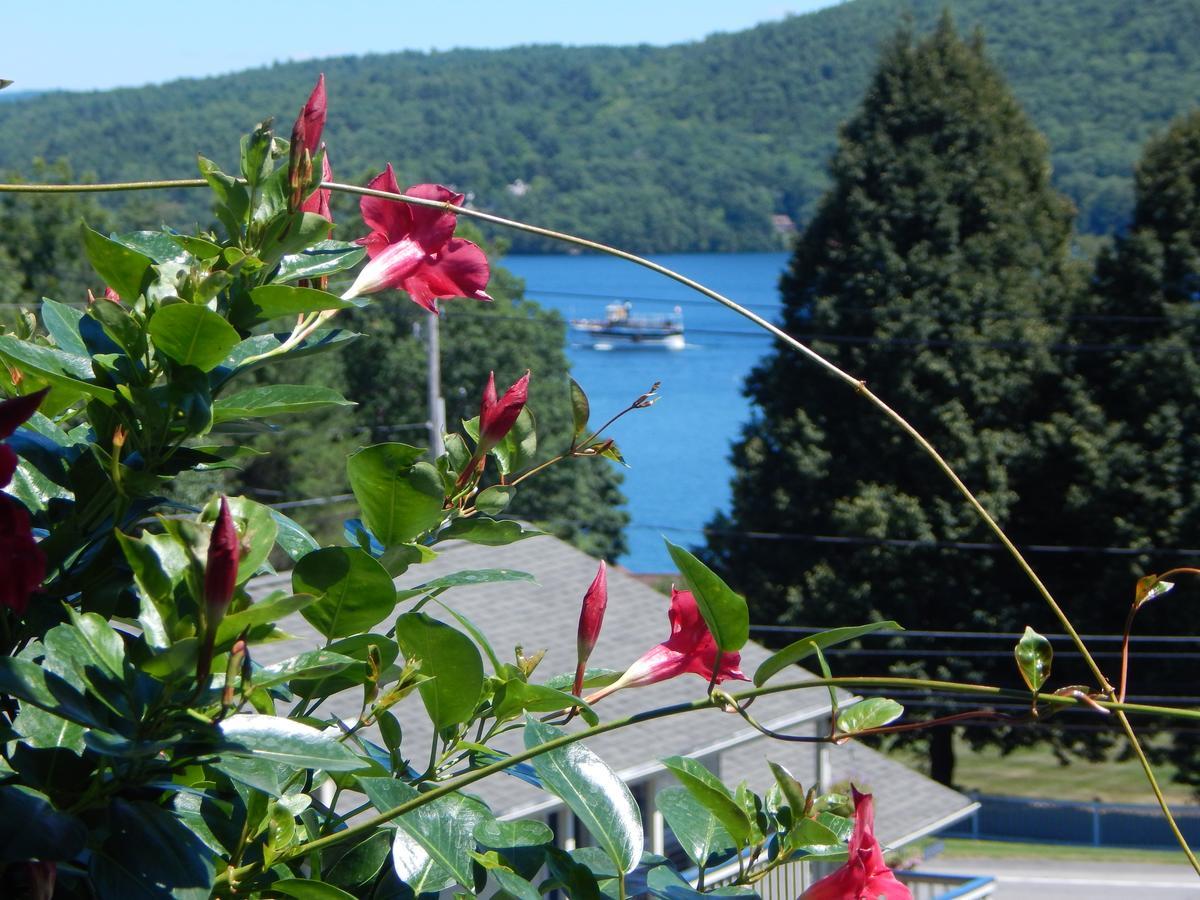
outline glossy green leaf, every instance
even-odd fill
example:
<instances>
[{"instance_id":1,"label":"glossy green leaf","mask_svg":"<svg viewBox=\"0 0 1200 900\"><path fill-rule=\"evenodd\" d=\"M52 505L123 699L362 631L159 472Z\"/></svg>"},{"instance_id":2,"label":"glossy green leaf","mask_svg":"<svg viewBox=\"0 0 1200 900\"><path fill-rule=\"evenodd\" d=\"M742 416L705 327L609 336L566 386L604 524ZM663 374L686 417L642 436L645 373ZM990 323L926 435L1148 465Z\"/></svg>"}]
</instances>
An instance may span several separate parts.
<instances>
[{"instance_id":1,"label":"glossy green leaf","mask_svg":"<svg viewBox=\"0 0 1200 900\"><path fill-rule=\"evenodd\" d=\"M294 720L274 716L249 713L233 715L223 720L218 726L224 738L230 745L222 750L223 754L243 756L287 764L299 768L311 768L329 771L352 771L364 768L364 763L345 744L338 741L338 732L321 730Z\"/></svg>"},{"instance_id":2,"label":"glossy green leaf","mask_svg":"<svg viewBox=\"0 0 1200 900\"><path fill-rule=\"evenodd\" d=\"M640 811L627 786L600 758L580 743L572 743L542 753L532 759L533 768L548 790L560 797L608 855L619 871L629 873L636 867L642 855L644 838ZM529 717L525 726L524 741L527 749L532 749L565 734L562 730Z\"/></svg>"},{"instance_id":3,"label":"glossy green leaf","mask_svg":"<svg viewBox=\"0 0 1200 900\"><path fill-rule=\"evenodd\" d=\"M92 851L89 864L90 882L100 900L140 900L147 897L162 900L166 897L193 896L210 888L214 872L213 854L183 822L169 811L153 803L115 798L106 805L103 843Z\"/></svg>"},{"instance_id":4,"label":"glossy green leaf","mask_svg":"<svg viewBox=\"0 0 1200 900\"><path fill-rule=\"evenodd\" d=\"M326 638L343 637L364 632L390 615L396 605L396 592L390 575L373 557L358 548L344 547L329 547L314 551L301 559L293 569L292 582L294 592L313 594L318 601L302 610L302 616Z\"/></svg>"},{"instance_id":5,"label":"glossy green leaf","mask_svg":"<svg viewBox=\"0 0 1200 900\"><path fill-rule=\"evenodd\" d=\"M598 724L598 717L591 707L569 693L542 685L532 684L514 679L504 684L497 694L494 714L498 721L505 721L517 717L524 712L544 713L578 707L581 715L589 725Z\"/></svg>"},{"instance_id":6,"label":"glossy green leaf","mask_svg":"<svg viewBox=\"0 0 1200 900\"><path fill-rule=\"evenodd\" d=\"M147 257L155 263L175 262L181 264L189 264L193 261L184 243L177 236L165 231L151 231L145 230L115 235L113 239L118 243Z\"/></svg>"},{"instance_id":7,"label":"glossy green leaf","mask_svg":"<svg viewBox=\"0 0 1200 900\"><path fill-rule=\"evenodd\" d=\"M499 444L492 451L502 472L506 474L516 472L528 466L533 462L537 449L537 439L535 419L532 410L526 406L521 411L509 432Z\"/></svg>"},{"instance_id":8,"label":"glossy green leaf","mask_svg":"<svg viewBox=\"0 0 1200 900\"><path fill-rule=\"evenodd\" d=\"M531 537L542 536L544 532L526 527L514 520L496 520L477 517L456 519L438 534L438 540L463 540L487 546L503 546Z\"/></svg>"},{"instance_id":9,"label":"glossy green leaf","mask_svg":"<svg viewBox=\"0 0 1200 900\"><path fill-rule=\"evenodd\" d=\"M1038 692L1050 675L1053 655L1053 650L1050 641L1027 625L1024 632L1014 651L1015 659L1022 678L1031 692Z\"/></svg>"},{"instance_id":10,"label":"glossy green leaf","mask_svg":"<svg viewBox=\"0 0 1200 900\"><path fill-rule=\"evenodd\" d=\"M459 884L469 888L473 883L471 855L475 848L474 830L478 824L492 815L479 801L458 793L451 793L426 803L396 818L394 822L423 848L435 862L449 872ZM383 813L420 797L420 792L396 778L359 778L359 783L375 807Z\"/></svg>"},{"instance_id":11,"label":"glossy green leaf","mask_svg":"<svg viewBox=\"0 0 1200 900\"><path fill-rule=\"evenodd\" d=\"M151 273L152 260L145 255L82 225L82 233L85 252L91 265L107 285L117 292L125 302L136 301Z\"/></svg>"},{"instance_id":12,"label":"glossy green leaf","mask_svg":"<svg viewBox=\"0 0 1200 900\"><path fill-rule=\"evenodd\" d=\"M767 762L786 802L795 817L803 816L806 806L806 795L800 782L783 766L771 761Z\"/></svg>"},{"instance_id":13,"label":"glossy green leaf","mask_svg":"<svg viewBox=\"0 0 1200 900\"><path fill-rule=\"evenodd\" d=\"M238 526L241 548L237 577L238 583L243 583L263 568L275 543L278 528L272 509L243 496L226 497L230 511ZM219 515L219 498L214 497L203 509L203 521L214 523Z\"/></svg>"},{"instance_id":14,"label":"glossy green leaf","mask_svg":"<svg viewBox=\"0 0 1200 900\"><path fill-rule=\"evenodd\" d=\"M455 881L455 876L434 860L425 848L406 830L397 827L393 836L392 851L392 863L395 874L409 889L399 894L382 895L390 900L409 900L413 897L423 897L427 895L436 895Z\"/></svg>"},{"instance_id":15,"label":"glossy green leaf","mask_svg":"<svg viewBox=\"0 0 1200 900\"><path fill-rule=\"evenodd\" d=\"M43 326L54 341L57 348L67 353L87 358L90 352L80 333L80 324L83 317L83 311L48 298L43 298L41 308L41 317Z\"/></svg>"},{"instance_id":16,"label":"glossy green leaf","mask_svg":"<svg viewBox=\"0 0 1200 900\"><path fill-rule=\"evenodd\" d=\"M803 818L787 833L786 846L789 853L802 853L814 855L820 855L845 852L845 837L833 830L824 822L809 818Z\"/></svg>"},{"instance_id":17,"label":"glossy green leaf","mask_svg":"<svg viewBox=\"0 0 1200 900\"><path fill-rule=\"evenodd\" d=\"M293 561L297 561L309 552L319 549L320 545L310 533L292 519L277 510L271 509L270 513L276 522L277 530L276 541L278 545Z\"/></svg>"},{"instance_id":18,"label":"glossy green leaf","mask_svg":"<svg viewBox=\"0 0 1200 900\"><path fill-rule=\"evenodd\" d=\"M296 414L337 407L346 407L355 405L331 389L319 386L297 385L264 385L219 398L214 405L214 423L244 418L259 418L289 414Z\"/></svg>"},{"instance_id":19,"label":"glossy green leaf","mask_svg":"<svg viewBox=\"0 0 1200 900\"><path fill-rule=\"evenodd\" d=\"M265 322L276 318L332 309L342 309L354 305L350 302L341 300L337 295L319 289L293 286L282 284L269 284L258 287L251 291L250 295L253 306L253 322Z\"/></svg>"},{"instance_id":20,"label":"glossy green leaf","mask_svg":"<svg viewBox=\"0 0 1200 900\"><path fill-rule=\"evenodd\" d=\"M685 879L666 865L660 865L653 868L647 873L646 884L648 896L670 900L698 900L713 896L756 897L760 896L751 888L742 886L730 886L718 888L714 890L698 891Z\"/></svg>"},{"instance_id":21,"label":"glossy green leaf","mask_svg":"<svg viewBox=\"0 0 1200 900\"><path fill-rule=\"evenodd\" d=\"M739 651L749 638L749 613L745 600L726 585L724 581L687 550L664 539L671 557L694 596L699 610L708 626L719 649L724 652Z\"/></svg>"},{"instance_id":22,"label":"glossy green leaf","mask_svg":"<svg viewBox=\"0 0 1200 900\"><path fill-rule=\"evenodd\" d=\"M724 827L739 849L746 846L751 832L751 824L744 809L737 803L732 793L716 776L695 759L678 756L663 758L663 763L676 777L693 798L713 814Z\"/></svg>"},{"instance_id":23,"label":"glossy green leaf","mask_svg":"<svg viewBox=\"0 0 1200 900\"><path fill-rule=\"evenodd\" d=\"M554 833L543 821L531 820L502 821L490 817L476 825L474 838L482 848L496 852L506 865L522 878L532 879L543 866L546 846L554 844Z\"/></svg>"},{"instance_id":24,"label":"glossy green leaf","mask_svg":"<svg viewBox=\"0 0 1200 900\"><path fill-rule=\"evenodd\" d=\"M68 813L55 809L48 797L28 787L20 785L7 785L0 788L0 862L14 862L32 859L55 860L70 860L83 848L89 832L84 824Z\"/></svg>"},{"instance_id":25,"label":"glossy green leaf","mask_svg":"<svg viewBox=\"0 0 1200 900\"><path fill-rule=\"evenodd\" d=\"M714 853L723 856L734 851L734 842L729 833L712 812L682 787L671 787L658 791L654 802L681 846L695 865L705 866Z\"/></svg>"},{"instance_id":26,"label":"glossy green leaf","mask_svg":"<svg viewBox=\"0 0 1200 900\"><path fill-rule=\"evenodd\" d=\"M79 690L64 678L27 660L13 657L0 657L0 693L9 695L46 711L82 725L103 730L106 713L97 710Z\"/></svg>"},{"instance_id":27,"label":"glossy green leaf","mask_svg":"<svg viewBox=\"0 0 1200 900\"><path fill-rule=\"evenodd\" d=\"M396 640L406 660L422 662L421 674L431 677L419 685L420 695L435 730L469 721L477 707L484 683L482 659L474 643L467 635L423 613L407 613L397 619L395 627Z\"/></svg>"},{"instance_id":28,"label":"glossy green leaf","mask_svg":"<svg viewBox=\"0 0 1200 900\"><path fill-rule=\"evenodd\" d=\"M36 749L50 749L61 748L81 755L85 747L84 737L85 731L83 726L27 703L22 705L13 723L13 730L21 736L23 743Z\"/></svg>"},{"instance_id":29,"label":"glossy green leaf","mask_svg":"<svg viewBox=\"0 0 1200 900\"><path fill-rule=\"evenodd\" d=\"M426 452L419 448L397 443L385 443L367 447L351 455L347 463L350 484L362 511L363 522L384 546L410 542L443 520L444 486L436 468L428 463L417 461Z\"/></svg>"},{"instance_id":30,"label":"glossy green leaf","mask_svg":"<svg viewBox=\"0 0 1200 900\"><path fill-rule=\"evenodd\" d=\"M363 684L368 674L367 660L373 647L384 670L393 665L399 655L399 648L395 641L381 634L360 634L331 643L325 650L355 660L354 664L336 673L317 676L299 676L290 682L289 688L301 697L310 698L326 696Z\"/></svg>"},{"instance_id":31,"label":"glossy green leaf","mask_svg":"<svg viewBox=\"0 0 1200 900\"><path fill-rule=\"evenodd\" d=\"M54 387L89 396L111 407L117 397L114 391L90 382L94 376L89 358L26 342L12 335L0 335L0 359L21 372L38 376Z\"/></svg>"},{"instance_id":32,"label":"glossy green leaf","mask_svg":"<svg viewBox=\"0 0 1200 900\"><path fill-rule=\"evenodd\" d=\"M516 493L516 489L508 485L493 485L480 492L475 500L475 507L478 511L487 515L495 515L501 512L512 500Z\"/></svg>"},{"instance_id":33,"label":"glossy green leaf","mask_svg":"<svg viewBox=\"0 0 1200 900\"><path fill-rule=\"evenodd\" d=\"M570 396L572 409L574 436L577 438L583 435L586 430L590 415L590 404L585 392L575 379L570 378Z\"/></svg>"},{"instance_id":34,"label":"glossy green leaf","mask_svg":"<svg viewBox=\"0 0 1200 900\"><path fill-rule=\"evenodd\" d=\"M436 597L432 601L453 617L474 640L476 644L488 658L495 672L501 671L502 665L485 634L470 618L459 612Z\"/></svg>"},{"instance_id":35,"label":"glossy green leaf","mask_svg":"<svg viewBox=\"0 0 1200 900\"><path fill-rule=\"evenodd\" d=\"M540 887L544 892L550 887L558 888L569 900L603 900L596 878L587 866L579 863L564 851L551 847L546 853L547 868L550 878Z\"/></svg>"},{"instance_id":36,"label":"glossy green leaf","mask_svg":"<svg viewBox=\"0 0 1200 900\"><path fill-rule=\"evenodd\" d=\"M355 896L327 882L300 878L291 878L275 881L270 886L270 890L297 900L355 900Z\"/></svg>"},{"instance_id":37,"label":"glossy green leaf","mask_svg":"<svg viewBox=\"0 0 1200 900\"><path fill-rule=\"evenodd\" d=\"M355 887L375 878L381 870L391 851L393 835L391 830L384 828L354 846L341 857L330 868L323 872L323 876L330 884L347 887Z\"/></svg>"},{"instance_id":38,"label":"glossy green leaf","mask_svg":"<svg viewBox=\"0 0 1200 900\"><path fill-rule=\"evenodd\" d=\"M150 320L148 332L155 347L181 365L193 366L206 373L222 363L230 352L240 341L237 331L221 316L204 307L185 303L176 303L159 308Z\"/></svg>"},{"instance_id":39,"label":"glossy green leaf","mask_svg":"<svg viewBox=\"0 0 1200 900\"><path fill-rule=\"evenodd\" d=\"M218 628L216 644L221 647L234 640L245 630L278 622L286 616L303 609L317 600L314 596L305 594L289 595L281 591L253 603L245 609L226 615Z\"/></svg>"},{"instance_id":40,"label":"glossy green leaf","mask_svg":"<svg viewBox=\"0 0 1200 900\"><path fill-rule=\"evenodd\" d=\"M1173 589L1174 583L1161 580L1158 575L1152 574L1139 579L1135 587L1135 595L1134 606L1139 608Z\"/></svg>"},{"instance_id":41,"label":"glossy green leaf","mask_svg":"<svg viewBox=\"0 0 1200 900\"><path fill-rule=\"evenodd\" d=\"M352 268L365 257L365 248L357 244L331 240L325 240L312 245L300 253L284 256L274 276L274 282L288 282L304 278L311 279L327 276Z\"/></svg>"},{"instance_id":42,"label":"glossy green leaf","mask_svg":"<svg viewBox=\"0 0 1200 900\"><path fill-rule=\"evenodd\" d=\"M842 709L837 717L837 727L840 732L847 734L855 734L862 731L881 727L899 718L904 712L903 706L895 701L887 698L874 697L866 699Z\"/></svg>"},{"instance_id":43,"label":"glossy green leaf","mask_svg":"<svg viewBox=\"0 0 1200 900\"><path fill-rule=\"evenodd\" d=\"M835 628L800 639L790 644L773 654L758 667L753 678L754 685L761 687L770 678L779 672L815 653L818 648L822 650L878 631L900 631L904 630L896 621L883 621L864 625Z\"/></svg>"},{"instance_id":44,"label":"glossy green leaf","mask_svg":"<svg viewBox=\"0 0 1200 900\"><path fill-rule=\"evenodd\" d=\"M537 584L535 578L529 573L517 570L493 568L485 569L462 570L432 580L405 591L406 595L413 596L443 591L452 588L467 586L500 583L525 582Z\"/></svg>"},{"instance_id":45,"label":"glossy green leaf","mask_svg":"<svg viewBox=\"0 0 1200 900\"><path fill-rule=\"evenodd\" d=\"M301 677L312 678L336 674L357 663L355 659L324 649L305 652L268 666L255 670L252 680L254 687L267 687Z\"/></svg>"}]
</instances>

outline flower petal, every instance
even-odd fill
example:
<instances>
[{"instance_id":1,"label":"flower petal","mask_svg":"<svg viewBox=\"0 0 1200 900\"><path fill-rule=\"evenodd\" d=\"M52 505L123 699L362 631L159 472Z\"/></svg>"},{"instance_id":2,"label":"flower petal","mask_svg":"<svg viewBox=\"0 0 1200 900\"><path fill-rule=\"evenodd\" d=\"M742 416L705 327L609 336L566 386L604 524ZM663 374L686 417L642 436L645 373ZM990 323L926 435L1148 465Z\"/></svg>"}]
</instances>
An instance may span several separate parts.
<instances>
[{"instance_id":1,"label":"flower petal","mask_svg":"<svg viewBox=\"0 0 1200 900\"><path fill-rule=\"evenodd\" d=\"M430 254L440 251L453 236L456 224L456 217L454 213L432 207L409 204L408 208L412 223L410 234L411 238L416 241ZM464 196L438 184L419 184L410 187L405 191L406 195L418 198L461 205Z\"/></svg>"},{"instance_id":2,"label":"flower petal","mask_svg":"<svg viewBox=\"0 0 1200 900\"><path fill-rule=\"evenodd\" d=\"M49 387L40 391L30 394L0 401L0 440L5 439L12 435L18 427L31 417L49 392Z\"/></svg>"},{"instance_id":3,"label":"flower petal","mask_svg":"<svg viewBox=\"0 0 1200 900\"><path fill-rule=\"evenodd\" d=\"M416 290L406 282L403 287L416 298L418 292L431 297L465 297L489 302L492 298L484 291L490 275L489 264L483 251L472 242L462 239L452 239L443 251L422 261L407 281L421 281L424 287Z\"/></svg>"},{"instance_id":4,"label":"flower petal","mask_svg":"<svg viewBox=\"0 0 1200 900\"><path fill-rule=\"evenodd\" d=\"M0 605L12 609L18 614L23 614L28 606L29 597L41 583L45 575L45 564L44 555L34 539L28 514L24 507L4 495L0 495L0 569L5 575L0 581Z\"/></svg>"},{"instance_id":5,"label":"flower petal","mask_svg":"<svg viewBox=\"0 0 1200 900\"><path fill-rule=\"evenodd\" d=\"M303 120L303 131L306 149L314 156L319 145L327 114L327 103L325 83L325 77L322 72L299 117Z\"/></svg>"},{"instance_id":6,"label":"flower petal","mask_svg":"<svg viewBox=\"0 0 1200 900\"><path fill-rule=\"evenodd\" d=\"M409 206L401 201L389 200L377 197L363 196L360 201L360 210L365 223L375 232L383 233L389 244L404 239L411 229L412 221ZM374 190L399 194L400 190L392 167L389 162L384 171L370 181L368 187Z\"/></svg>"}]
</instances>

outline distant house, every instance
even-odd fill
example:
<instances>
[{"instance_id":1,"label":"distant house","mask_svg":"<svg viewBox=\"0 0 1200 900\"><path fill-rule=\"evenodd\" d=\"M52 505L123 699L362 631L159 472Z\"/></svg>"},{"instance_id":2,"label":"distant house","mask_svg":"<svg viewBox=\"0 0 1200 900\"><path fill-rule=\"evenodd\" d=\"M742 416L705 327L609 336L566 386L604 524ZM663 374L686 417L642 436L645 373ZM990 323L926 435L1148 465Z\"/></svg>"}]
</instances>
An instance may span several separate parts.
<instances>
[{"instance_id":1,"label":"distant house","mask_svg":"<svg viewBox=\"0 0 1200 900\"><path fill-rule=\"evenodd\" d=\"M733 786L743 779L757 792L765 792L773 780L766 761L783 763L802 784L825 790L851 782L876 796L876 834L886 847L897 848L967 817L978 804L855 742L843 745L786 743L764 737L735 714L706 710L647 723L590 740L587 745L626 781L644 813L647 850L672 856L679 849L652 800L658 790L678 784L658 761L671 754L695 757ZM505 568L531 573L538 583L512 582L456 588L440 598L483 630L501 660L514 661L514 647L521 646L526 654L547 650L536 674L544 679L574 669L576 628L582 596L595 574L598 562L556 538L545 536L498 548L462 543L448 544L435 561L410 569L397 583L407 588L459 570ZM622 670L645 650L668 637L668 598L615 567L608 574L609 599L604 627L590 664ZM470 787L502 817L538 817L550 821L566 850L586 841L586 835L562 802L514 777L494 776ZM826 688L820 687L757 698L750 709L758 721L774 730L797 734L829 733L830 700ZM657 685L620 691L596 705L603 719L699 698L706 686L699 676L687 675ZM297 639L256 648L256 663L271 664L324 641L299 617L283 624ZM396 710L404 727L406 746L428 748L432 736L422 714L406 718L403 705ZM359 714L360 693L330 700L324 709L351 721ZM750 675L770 652L750 642L742 651L742 670ZM259 580L258 592L286 586L286 576ZM431 602L423 611L454 624L446 612ZM796 666L791 680L808 680L814 676Z\"/></svg>"}]
</instances>

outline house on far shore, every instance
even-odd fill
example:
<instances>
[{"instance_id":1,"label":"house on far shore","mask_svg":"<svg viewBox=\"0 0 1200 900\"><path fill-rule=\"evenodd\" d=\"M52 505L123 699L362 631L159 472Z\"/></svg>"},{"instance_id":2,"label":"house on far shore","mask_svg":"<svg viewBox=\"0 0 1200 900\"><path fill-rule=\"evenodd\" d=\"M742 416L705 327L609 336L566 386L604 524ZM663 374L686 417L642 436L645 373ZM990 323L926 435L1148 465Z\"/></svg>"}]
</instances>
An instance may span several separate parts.
<instances>
[{"instance_id":1,"label":"house on far shore","mask_svg":"<svg viewBox=\"0 0 1200 900\"><path fill-rule=\"evenodd\" d=\"M625 780L643 811L647 851L684 858L652 799L659 790L679 784L658 760L673 755L695 757L733 787L743 779L760 794L774 782L767 761L783 764L806 788L815 784L821 791L852 784L876 797L876 835L885 848L896 849L968 817L979 804L854 741L840 746L781 742L761 735L736 714L704 710L645 723L589 740L586 744ZM534 681L573 671L580 600L594 576L599 562L552 536L541 536L500 548L457 542L439 546L437 560L411 568L396 583L409 588L458 571L503 568L530 573L537 583L515 581L454 588L438 598L483 630L501 661L515 662L514 647L521 646L527 656L545 649ZM668 598L617 567L609 567L608 604L603 629L588 665L621 670L669 634ZM515 778L497 774L468 789L486 801L497 815L507 818L540 818L550 822L566 850L587 843L587 834L560 800ZM759 723L779 732L816 735L829 733L830 701L827 689L816 687L757 698L750 709ZM596 705L602 720L702 697L705 679L688 674L659 684L616 692ZM281 624L295 639L256 647L254 661L265 666L325 642L303 619L295 616ZM432 737L424 714L404 715L419 702L414 695L393 710L402 722L406 745L427 748ZM362 693L355 690L328 700L322 709L351 721L358 717ZM743 649L741 669L750 675L771 653L752 641ZM255 595L290 587L287 573L256 580ZM428 603L422 611L456 625L439 603ZM812 674L796 666L790 680L812 680ZM509 751L520 746L519 732L504 737L513 739ZM799 892L794 881L787 886L793 899ZM784 892L764 890L764 896L785 896Z\"/></svg>"}]
</instances>

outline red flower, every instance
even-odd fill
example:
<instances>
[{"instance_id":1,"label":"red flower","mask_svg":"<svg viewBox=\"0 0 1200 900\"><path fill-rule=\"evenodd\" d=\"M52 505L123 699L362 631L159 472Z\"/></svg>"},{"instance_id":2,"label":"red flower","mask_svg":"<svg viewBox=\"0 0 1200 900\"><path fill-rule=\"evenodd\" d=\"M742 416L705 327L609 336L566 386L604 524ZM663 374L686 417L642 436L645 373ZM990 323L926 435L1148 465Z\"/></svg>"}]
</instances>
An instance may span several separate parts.
<instances>
[{"instance_id":1,"label":"red flower","mask_svg":"<svg viewBox=\"0 0 1200 900\"><path fill-rule=\"evenodd\" d=\"M678 675L690 672L709 679L712 675L718 652L715 641L699 611L692 592L673 590L669 614L672 630L669 639L652 648L630 666L617 681L585 699L590 704L622 688L644 686L672 678ZM740 652L722 653L716 679L717 683L729 680L748 680L738 667L740 663Z\"/></svg>"},{"instance_id":2,"label":"red flower","mask_svg":"<svg viewBox=\"0 0 1200 900\"><path fill-rule=\"evenodd\" d=\"M607 602L606 565L602 559L597 574L583 598L577 633L577 666L572 693L579 697L581 692L586 663L597 641L601 628Z\"/></svg>"},{"instance_id":3,"label":"red flower","mask_svg":"<svg viewBox=\"0 0 1200 900\"><path fill-rule=\"evenodd\" d=\"M327 100L325 86L325 76L321 74L311 94L295 122L291 140L293 177L297 177L297 171L301 166L301 150L306 151L310 160L320 149L324 150L322 161L322 181L331 181L333 177L328 152L320 142L327 115ZM300 211L314 213L332 222L330 207L330 189L319 188L300 203ZM307 182L311 164L305 164L303 181Z\"/></svg>"},{"instance_id":4,"label":"red flower","mask_svg":"<svg viewBox=\"0 0 1200 900\"><path fill-rule=\"evenodd\" d=\"M527 401L530 373L527 369L525 374L506 390L503 396L497 399L494 377L494 372L489 372L489 377L482 397L479 420L479 445L475 455L482 456L502 441L516 422Z\"/></svg>"},{"instance_id":5,"label":"red flower","mask_svg":"<svg viewBox=\"0 0 1200 900\"><path fill-rule=\"evenodd\" d=\"M0 401L0 441L5 440L13 434L17 428L31 417L49 392L49 387L38 392ZM17 464L17 457L14 450L0 443L0 487L6 486L14 474Z\"/></svg>"},{"instance_id":6,"label":"red flower","mask_svg":"<svg viewBox=\"0 0 1200 900\"><path fill-rule=\"evenodd\" d=\"M30 595L38 588L45 576L45 563L43 554L34 539L28 514L23 506L0 493L0 572L4 573L0 581L0 605L11 609L18 614L23 614L27 608Z\"/></svg>"},{"instance_id":7,"label":"red flower","mask_svg":"<svg viewBox=\"0 0 1200 900\"><path fill-rule=\"evenodd\" d=\"M232 599L236 585L240 551L239 539L226 498L221 497L219 513L210 538L205 571L205 602L208 619L207 628L213 632Z\"/></svg>"},{"instance_id":8,"label":"red flower","mask_svg":"<svg viewBox=\"0 0 1200 900\"><path fill-rule=\"evenodd\" d=\"M814 884L801 896L801 900L913 900L908 888L900 882L885 864L882 851L873 833L873 798L871 794L863 794L852 787L855 809L855 826L849 842L849 858L842 867Z\"/></svg>"},{"instance_id":9,"label":"red flower","mask_svg":"<svg viewBox=\"0 0 1200 900\"><path fill-rule=\"evenodd\" d=\"M483 251L471 241L453 238L457 216L444 210L374 197L363 197L360 206L364 220L373 231L357 242L366 247L370 260L342 299L347 299L392 288L400 288L408 292L415 303L432 312L437 313L436 299L460 296L486 301L492 298L484 291L489 277L489 266ZM409 196L460 205L465 197L440 185L420 183L404 192ZM387 169L370 182L370 188L391 193L401 193L389 163Z\"/></svg>"}]
</instances>

